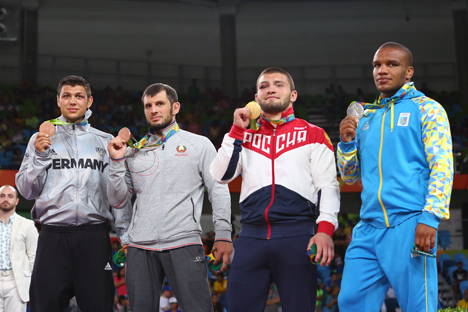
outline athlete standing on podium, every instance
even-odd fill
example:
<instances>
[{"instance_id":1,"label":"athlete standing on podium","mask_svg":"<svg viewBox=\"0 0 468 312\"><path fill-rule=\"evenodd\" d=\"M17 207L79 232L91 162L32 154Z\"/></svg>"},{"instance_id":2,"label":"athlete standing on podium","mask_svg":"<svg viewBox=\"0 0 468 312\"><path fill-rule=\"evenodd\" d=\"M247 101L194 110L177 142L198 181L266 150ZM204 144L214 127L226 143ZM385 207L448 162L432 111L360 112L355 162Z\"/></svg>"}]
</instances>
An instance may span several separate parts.
<instances>
[{"instance_id":1,"label":"athlete standing on podium","mask_svg":"<svg viewBox=\"0 0 468 312\"><path fill-rule=\"evenodd\" d=\"M106 147L113 137L94 128L87 122L92 113L89 109L93 102L89 83L80 76L67 76L59 83L57 91L57 102L62 114L59 118L51 121L55 126L55 132L51 137L44 133L35 133L30 140L20 169L16 176L16 184L19 191L27 200L36 199L31 213L33 220L42 224L32 276L30 292L30 306L32 311L39 312L62 311L68 306L71 298L75 296L82 312L113 312L114 288L112 272L112 254L108 228L113 219L106 193L109 167L109 158Z\"/></svg>"},{"instance_id":2,"label":"athlete standing on podium","mask_svg":"<svg viewBox=\"0 0 468 312\"><path fill-rule=\"evenodd\" d=\"M271 283L277 284L283 311L315 311L317 278L317 267L311 263L306 253L312 244L317 244L317 259L321 259L321 265L328 265L334 257L333 234L338 225L337 216L340 204L339 184L336 178L336 169L333 147L324 130L294 116L293 103L298 99L293 80L289 73L279 68L268 68L261 73L257 81L257 93L255 97L262 110L258 130L248 129L250 113L248 108L239 108L234 113L234 123L230 132L226 134L217 156L211 165L210 173L218 183L228 183L242 174L242 185L240 200L242 230L239 237L234 243L235 254L233 258L226 295L227 307L230 312L260 312L264 310ZM314 223L318 223L318 232L314 233Z\"/></svg>"},{"instance_id":3,"label":"athlete standing on podium","mask_svg":"<svg viewBox=\"0 0 468 312\"><path fill-rule=\"evenodd\" d=\"M414 245L421 251L428 252L436 246L436 233L440 219L448 219L453 176L453 161L450 128L445 110L440 104L416 90L411 79L414 73L411 51L401 44L390 42L379 47L373 58L373 73L375 84L380 94L374 103L362 103L366 111L360 120L351 116L346 117L340 124L341 141L338 145L338 167L345 183L353 184L361 180L363 185L362 195L361 222L354 228L352 241L346 252L345 263L338 304L341 312L376 311L380 308L390 286L394 288L397 299L403 311L436 311L438 294L436 258L411 251Z\"/></svg>"}]
</instances>

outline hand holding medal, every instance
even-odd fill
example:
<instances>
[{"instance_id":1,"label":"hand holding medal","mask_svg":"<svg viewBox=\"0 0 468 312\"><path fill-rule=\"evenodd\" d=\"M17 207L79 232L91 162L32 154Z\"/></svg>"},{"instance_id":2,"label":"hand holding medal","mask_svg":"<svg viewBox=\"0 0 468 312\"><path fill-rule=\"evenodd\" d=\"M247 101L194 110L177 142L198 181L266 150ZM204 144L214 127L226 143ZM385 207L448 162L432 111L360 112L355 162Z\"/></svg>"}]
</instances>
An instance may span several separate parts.
<instances>
[{"instance_id":1,"label":"hand holding medal","mask_svg":"<svg viewBox=\"0 0 468 312\"><path fill-rule=\"evenodd\" d=\"M352 141L356 137L356 133L359 121L362 117L364 113L364 109L361 102L353 101L349 106L347 110L347 117L343 119L340 125L340 133L341 139L344 143L348 143Z\"/></svg>"},{"instance_id":2,"label":"hand holding medal","mask_svg":"<svg viewBox=\"0 0 468 312\"><path fill-rule=\"evenodd\" d=\"M42 123L39 129L39 132L36 138L34 143L35 149L39 152L43 152L48 149L51 144L51 142L50 137L54 135L55 131L55 126L50 122L47 121Z\"/></svg>"},{"instance_id":3,"label":"hand holding medal","mask_svg":"<svg viewBox=\"0 0 468 312\"><path fill-rule=\"evenodd\" d=\"M256 119L260 117L261 111L260 105L256 102L254 101L250 101L245 107L249 109L250 115L249 117L250 121L250 128L252 129L256 129Z\"/></svg>"},{"instance_id":4,"label":"hand holding medal","mask_svg":"<svg viewBox=\"0 0 468 312\"><path fill-rule=\"evenodd\" d=\"M117 160L124 158L126 153L127 142L131 142L131 133L129 129L125 127L119 131L118 136L111 140L108 145L108 150L109 154L112 159Z\"/></svg>"}]
</instances>

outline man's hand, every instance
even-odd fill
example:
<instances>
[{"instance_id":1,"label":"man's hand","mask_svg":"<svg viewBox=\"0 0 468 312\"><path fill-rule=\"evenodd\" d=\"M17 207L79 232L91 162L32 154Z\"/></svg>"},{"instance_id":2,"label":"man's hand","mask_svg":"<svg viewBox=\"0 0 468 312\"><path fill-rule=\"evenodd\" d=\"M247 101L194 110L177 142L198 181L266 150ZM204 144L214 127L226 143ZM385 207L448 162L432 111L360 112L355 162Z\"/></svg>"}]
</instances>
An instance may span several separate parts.
<instances>
[{"instance_id":1,"label":"man's hand","mask_svg":"<svg viewBox=\"0 0 468 312\"><path fill-rule=\"evenodd\" d=\"M350 142L354 139L356 135L356 131L360 120L352 116L348 116L342 120L340 124L340 132L341 140L346 143Z\"/></svg>"},{"instance_id":2,"label":"man's hand","mask_svg":"<svg viewBox=\"0 0 468 312\"><path fill-rule=\"evenodd\" d=\"M425 224L419 223L417 224L415 235L415 244L418 250L428 252L435 247L435 240L437 231L438 230Z\"/></svg>"},{"instance_id":3,"label":"man's hand","mask_svg":"<svg viewBox=\"0 0 468 312\"><path fill-rule=\"evenodd\" d=\"M250 111L248 108L244 107L245 108L239 108L235 110L234 115L234 124L239 127L243 128L247 128L249 125L250 121L249 116L250 118Z\"/></svg>"},{"instance_id":4,"label":"man's hand","mask_svg":"<svg viewBox=\"0 0 468 312\"><path fill-rule=\"evenodd\" d=\"M221 259L223 260L223 264L221 268L221 271L225 272L227 268L227 264L229 263L233 249L233 244L230 242L222 241L218 241L214 243L213 247L212 252L216 260L215 259L214 265L220 264L219 263Z\"/></svg>"},{"instance_id":5,"label":"man's hand","mask_svg":"<svg viewBox=\"0 0 468 312\"><path fill-rule=\"evenodd\" d=\"M114 159L120 159L124 157L125 157L126 151L126 147L127 147L126 143L123 139L118 136L117 136L109 142L108 147L107 147L110 157Z\"/></svg>"},{"instance_id":6,"label":"man's hand","mask_svg":"<svg viewBox=\"0 0 468 312\"><path fill-rule=\"evenodd\" d=\"M323 265L328 266L334 257L334 246L332 238L328 234L322 233L318 233L311 238L307 247L307 251L309 251L311 246L315 243L317 247L317 254L315 257L316 261L322 260L320 264L322 267Z\"/></svg>"},{"instance_id":7,"label":"man's hand","mask_svg":"<svg viewBox=\"0 0 468 312\"><path fill-rule=\"evenodd\" d=\"M126 257L127 257L128 245L129 244L124 244L121 249L123 249L124 252Z\"/></svg>"},{"instance_id":8,"label":"man's hand","mask_svg":"<svg viewBox=\"0 0 468 312\"><path fill-rule=\"evenodd\" d=\"M43 133L38 133L38 134L34 142L35 149L39 152L43 152L48 149L51 144L51 141L48 135Z\"/></svg>"}]
</instances>

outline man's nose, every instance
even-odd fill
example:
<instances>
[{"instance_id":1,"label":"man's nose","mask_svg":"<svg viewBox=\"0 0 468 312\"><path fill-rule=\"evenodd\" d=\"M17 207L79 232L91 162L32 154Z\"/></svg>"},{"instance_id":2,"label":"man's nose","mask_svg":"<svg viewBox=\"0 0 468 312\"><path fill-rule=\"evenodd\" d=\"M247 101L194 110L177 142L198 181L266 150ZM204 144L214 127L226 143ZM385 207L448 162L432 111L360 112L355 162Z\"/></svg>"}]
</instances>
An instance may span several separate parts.
<instances>
[{"instance_id":1,"label":"man's nose","mask_svg":"<svg viewBox=\"0 0 468 312\"><path fill-rule=\"evenodd\" d=\"M381 73L388 73L388 67L385 65L381 65L378 72Z\"/></svg>"}]
</instances>

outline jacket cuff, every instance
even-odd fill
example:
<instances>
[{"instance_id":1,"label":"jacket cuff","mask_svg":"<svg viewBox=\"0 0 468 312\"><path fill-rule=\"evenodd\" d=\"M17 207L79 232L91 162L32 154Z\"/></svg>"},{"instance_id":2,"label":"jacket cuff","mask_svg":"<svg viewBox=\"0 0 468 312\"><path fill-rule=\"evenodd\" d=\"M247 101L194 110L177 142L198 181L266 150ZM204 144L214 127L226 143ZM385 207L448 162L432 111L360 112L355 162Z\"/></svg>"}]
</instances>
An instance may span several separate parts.
<instances>
[{"instance_id":1,"label":"jacket cuff","mask_svg":"<svg viewBox=\"0 0 468 312\"><path fill-rule=\"evenodd\" d=\"M348 142L347 143L342 141L340 135L340 141L338 144L338 148L344 153L348 153L353 151L356 149L355 140L354 138L352 141Z\"/></svg>"},{"instance_id":2,"label":"jacket cuff","mask_svg":"<svg viewBox=\"0 0 468 312\"><path fill-rule=\"evenodd\" d=\"M438 229L438 226L440 222L440 218L434 215L427 211L423 211L418 223L421 223L427 225L436 229Z\"/></svg>"},{"instance_id":3,"label":"jacket cuff","mask_svg":"<svg viewBox=\"0 0 468 312\"><path fill-rule=\"evenodd\" d=\"M40 152L35 149L35 152L36 156L40 157L41 159L45 160L49 158L50 158L50 148L42 152Z\"/></svg>"},{"instance_id":4,"label":"jacket cuff","mask_svg":"<svg viewBox=\"0 0 468 312\"><path fill-rule=\"evenodd\" d=\"M333 237L333 234L335 230L335 226L331 223L326 221L321 221L318 226L317 234L318 233L324 233L330 236L331 237Z\"/></svg>"},{"instance_id":5,"label":"jacket cuff","mask_svg":"<svg viewBox=\"0 0 468 312\"><path fill-rule=\"evenodd\" d=\"M245 130L246 132L246 128L243 128L238 126L234 124L233 125L228 135L230 135L228 136L237 140L243 141L244 135Z\"/></svg>"},{"instance_id":6,"label":"jacket cuff","mask_svg":"<svg viewBox=\"0 0 468 312\"><path fill-rule=\"evenodd\" d=\"M224 241L231 242L231 231L221 230L223 231L217 231L215 234L215 242L218 241Z\"/></svg>"},{"instance_id":7,"label":"jacket cuff","mask_svg":"<svg viewBox=\"0 0 468 312\"><path fill-rule=\"evenodd\" d=\"M124 158L117 160L111 158L110 161L109 169L116 170L114 171L126 170L125 163L126 158L124 156Z\"/></svg>"}]
</instances>

